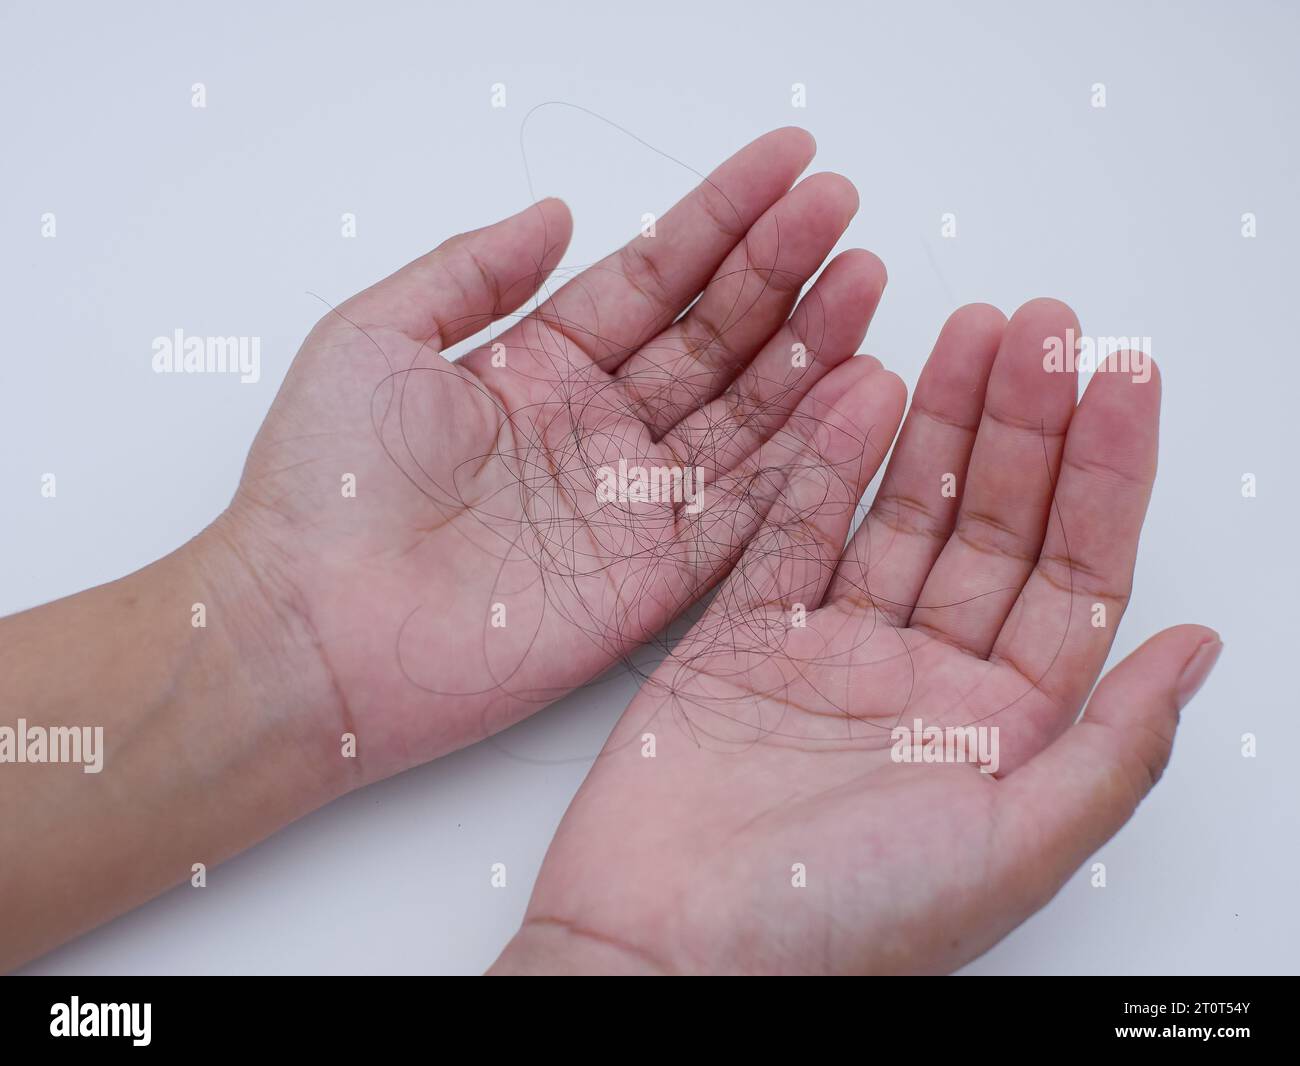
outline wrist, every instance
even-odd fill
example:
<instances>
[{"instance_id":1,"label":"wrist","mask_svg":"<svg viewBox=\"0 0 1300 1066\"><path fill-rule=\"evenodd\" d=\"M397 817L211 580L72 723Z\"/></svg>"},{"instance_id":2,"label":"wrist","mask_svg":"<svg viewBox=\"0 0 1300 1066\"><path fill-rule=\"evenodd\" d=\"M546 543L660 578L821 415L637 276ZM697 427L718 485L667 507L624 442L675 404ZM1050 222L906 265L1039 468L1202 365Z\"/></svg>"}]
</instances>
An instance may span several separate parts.
<instances>
[{"instance_id":1,"label":"wrist","mask_svg":"<svg viewBox=\"0 0 1300 1066\"><path fill-rule=\"evenodd\" d=\"M546 919L526 919L522 926L487 972L487 976L661 976L672 972L669 968L635 946L581 928L571 923Z\"/></svg>"},{"instance_id":2,"label":"wrist","mask_svg":"<svg viewBox=\"0 0 1300 1066\"><path fill-rule=\"evenodd\" d=\"M284 763L321 804L362 784L356 759L350 756L345 734L349 733L348 717L298 593L251 524L240 515L228 510L174 555L154 566L163 566L174 558L186 573L196 601L191 606L191 626L201 603L206 627L202 668L225 688L224 702L267 748L268 761Z\"/></svg>"}]
</instances>

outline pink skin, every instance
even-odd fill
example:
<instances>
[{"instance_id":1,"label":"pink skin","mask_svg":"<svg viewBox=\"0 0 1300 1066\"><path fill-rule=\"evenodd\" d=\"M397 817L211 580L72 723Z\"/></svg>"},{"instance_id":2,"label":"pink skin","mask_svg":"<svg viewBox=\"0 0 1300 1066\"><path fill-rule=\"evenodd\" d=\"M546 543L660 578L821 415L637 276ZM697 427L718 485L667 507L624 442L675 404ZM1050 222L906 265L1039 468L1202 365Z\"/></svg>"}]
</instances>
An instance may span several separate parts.
<instances>
[{"instance_id":1,"label":"pink skin","mask_svg":"<svg viewBox=\"0 0 1300 1066\"><path fill-rule=\"evenodd\" d=\"M858 209L857 192L844 177L821 173L794 184L815 150L807 132L782 128L749 144L657 223L654 237L640 237L559 289L528 316L513 316L493 341L453 364L438 354L515 310L538 289L567 246L572 222L563 203L548 199L488 228L462 234L326 315L303 345L252 449L236 499L212 532L253 572L275 615L293 630L292 671L329 735L351 732L359 739L349 785L377 779L495 733L587 681L647 641L726 573L764 516L764 486L774 482L785 459L770 442L804 402L812 412L878 362L853 359L884 288L884 269L874 255L854 249L832 259L796 310L798 292L822 264ZM702 467L705 510L693 517L671 503L597 505L594 470L623 458L645 465ZM799 341L815 354L795 372L790 352ZM355 498L342 493L344 474L355 476ZM492 625L497 603L505 605L505 627Z\"/></svg>"},{"instance_id":2,"label":"pink skin","mask_svg":"<svg viewBox=\"0 0 1300 1066\"><path fill-rule=\"evenodd\" d=\"M887 449L904 403L895 381L871 374L839 404L840 418L876 428L867 457L837 493L792 479L705 616L642 690L615 730L563 821L544 864L523 928L497 963L496 972L575 971L852 973L949 971L977 956L1044 904L1089 855L1117 831L1157 780L1169 756L1180 709L1207 675L1221 646L1212 629L1181 625L1153 637L1102 680L1078 724L1075 719L1100 672L1131 589L1137 543L1155 470L1160 383L1099 372L1076 409L1074 375L1044 372L1043 341L1078 325L1065 305L1041 299L1025 305L1009 322L986 305L961 308L946 325L925 371L872 510L839 559L855 500ZM890 756L889 727L916 718L927 724L995 724L1001 731L1000 768L991 776L971 765L899 763ZM795 602L808 608L806 628L790 626ZM944 473L957 475L957 497L940 494ZM1105 627L1091 625L1095 602L1108 608ZM806 887L793 887L795 863L805 870ZM645 735L655 737L655 757L645 757Z\"/></svg>"},{"instance_id":3,"label":"pink skin","mask_svg":"<svg viewBox=\"0 0 1300 1066\"><path fill-rule=\"evenodd\" d=\"M28 765L0 774L0 803L28 813L0 823L0 852L24 856L0 878L0 969L17 964L219 862L343 792L470 743L519 720L633 653L709 590L717 594L626 711L559 830L522 928L496 970L842 972L950 969L979 953L1032 912L1129 816L1167 761L1179 711L1209 671L1220 646L1212 630L1182 625L1155 637L1103 679L1076 725L1129 598L1136 548L1155 468L1160 383L1099 373L1076 410L1074 376L1044 369L1044 342L1078 326L1063 304L1035 300L1008 322L988 306L957 311L939 338L871 510L850 541L853 511L894 439L907 397L901 381L858 350L886 283L880 261L860 249L835 256L796 305L858 208L852 184L828 173L794 184L814 153L808 134L788 128L755 140L655 225L454 364L440 354L523 305L557 264L571 233L567 208L553 199L449 242L327 314L305 342L252 449L235 501L209 529L176 552L120 580L0 621L0 702L38 723L102 722L107 745L104 777ZM901 764L890 758L889 727L918 718L928 725L996 725L1001 743L996 777L969 765ZM702 510L680 501L598 499L598 469L618 462L703 471ZM194 604L204 603L208 625L191 626Z\"/></svg>"},{"instance_id":4,"label":"pink skin","mask_svg":"<svg viewBox=\"0 0 1300 1066\"><path fill-rule=\"evenodd\" d=\"M1162 632L1103 681L1081 723L1072 725L1099 674L1129 595L1138 537L1155 471L1160 382L1099 373L1076 409L1076 377L1043 369L1044 342L1078 325L1063 304L1034 300L1007 322L992 307L963 307L943 328L871 512L844 549L855 504L890 447L906 403L904 386L870 357L854 358L884 286L884 268L867 252L834 258L796 310L795 297L839 239L858 205L852 185L831 174L794 183L814 150L805 132L779 130L746 147L643 236L555 292L542 306L454 365L438 354L522 305L558 261L570 234L569 212L554 199L451 241L327 315L306 341L253 448L236 501L210 532L255 578L290 645L282 660L324 735L357 734L349 786L399 771L502 729L612 666L721 580L713 603L631 705L560 827L523 927L497 968L841 972L950 969L977 955L1031 913L1130 815L1167 760L1180 702L1212 665L1217 635L1194 625ZM592 471L618 460L704 468L705 510L692 517L670 503L596 504ZM998 726L1000 771L891 761L888 728L918 718L927 724ZM796 342L812 352L804 368L791 363ZM643 758L643 734L656 734L656 758ZM343 474L356 476L355 499L339 492ZM498 602L508 611L504 629L489 623ZM807 609L807 626L791 627L795 603ZM791 886L795 863L806 869L807 888Z\"/></svg>"}]
</instances>

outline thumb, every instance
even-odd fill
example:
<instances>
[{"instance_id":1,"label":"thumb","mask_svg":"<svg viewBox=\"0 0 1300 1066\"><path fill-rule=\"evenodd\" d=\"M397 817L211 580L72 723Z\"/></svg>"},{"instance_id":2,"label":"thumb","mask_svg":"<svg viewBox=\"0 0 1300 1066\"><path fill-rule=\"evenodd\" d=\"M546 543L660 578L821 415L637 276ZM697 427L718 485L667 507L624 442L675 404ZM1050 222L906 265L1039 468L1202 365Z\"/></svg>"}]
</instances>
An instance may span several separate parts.
<instances>
[{"instance_id":1,"label":"thumb","mask_svg":"<svg viewBox=\"0 0 1300 1066\"><path fill-rule=\"evenodd\" d=\"M1001 801L1005 809L1006 853L1022 871L1036 869L1024 883L1043 904L1070 875L1122 827L1161 776L1169 759L1180 712L1209 675L1223 646L1217 632L1199 625L1181 625L1156 634L1114 668L1098 685L1081 719L1035 758L1003 779Z\"/></svg>"},{"instance_id":2,"label":"thumb","mask_svg":"<svg viewBox=\"0 0 1300 1066\"><path fill-rule=\"evenodd\" d=\"M572 233L572 220L567 206L557 198L548 198L492 225L457 235L349 300L339 308L339 314L350 320L389 326L441 351L485 328L495 320L517 309L534 294L562 257Z\"/></svg>"}]
</instances>

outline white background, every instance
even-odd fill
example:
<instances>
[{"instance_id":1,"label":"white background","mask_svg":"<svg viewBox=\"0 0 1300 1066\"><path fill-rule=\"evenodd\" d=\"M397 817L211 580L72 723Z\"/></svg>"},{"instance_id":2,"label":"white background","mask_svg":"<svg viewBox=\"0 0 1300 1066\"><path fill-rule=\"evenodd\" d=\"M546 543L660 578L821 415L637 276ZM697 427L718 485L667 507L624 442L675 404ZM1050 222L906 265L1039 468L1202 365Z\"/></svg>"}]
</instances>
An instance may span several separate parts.
<instances>
[{"instance_id":1,"label":"white background","mask_svg":"<svg viewBox=\"0 0 1300 1066\"><path fill-rule=\"evenodd\" d=\"M5 5L0 17L0 287L7 341L0 362L0 612L21 609L121 575L162 555L201 529L229 501L247 448L302 337L323 309L314 292L335 303L457 231L494 221L546 193L564 196L578 221L567 265L592 261L688 189L694 176L596 119L549 101L585 106L700 172L767 128L797 122L819 139L818 169L838 169L858 183L864 205L843 244L868 246L887 262L891 282L866 346L912 384L945 315L961 302L988 300L1008 311L1031 296L1057 295L1074 305L1088 334L1150 337L1165 378L1161 471L1116 658L1162 626L1190 620L1218 627L1227 645L1216 673L1185 716L1170 770L1133 822L1101 852L1110 885L1094 890L1082 870L1048 908L969 969L973 973L1295 972L1298 942L1297 664L1296 289L1300 17L1288 3L1182 4L510 4ZM632 686L624 682L569 699L504 736L340 800L211 873L206 891L181 888L25 968L27 973L246 972L480 972L517 925L549 837ZM262 383L151 373L151 340L174 331L262 337ZM508 864L509 888L488 888L490 863ZM58 500L40 498L40 476L57 471ZM957 239L939 237L942 213L957 214ZM358 238L340 238L342 213L357 214ZM1242 239L1242 213L1256 213L1259 237ZM42 213L57 214L57 239L41 238ZM807 108L791 107L792 83L807 84ZM1258 498L1241 498L1243 473L1257 475ZM1242 733L1258 737L1258 758L1241 757ZM207 108L190 107L193 83L207 85ZM507 108L488 106L496 82L507 85ZM1090 106L1095 82L1106 84L1107 108Z\"/></svg>"}]
</instances>

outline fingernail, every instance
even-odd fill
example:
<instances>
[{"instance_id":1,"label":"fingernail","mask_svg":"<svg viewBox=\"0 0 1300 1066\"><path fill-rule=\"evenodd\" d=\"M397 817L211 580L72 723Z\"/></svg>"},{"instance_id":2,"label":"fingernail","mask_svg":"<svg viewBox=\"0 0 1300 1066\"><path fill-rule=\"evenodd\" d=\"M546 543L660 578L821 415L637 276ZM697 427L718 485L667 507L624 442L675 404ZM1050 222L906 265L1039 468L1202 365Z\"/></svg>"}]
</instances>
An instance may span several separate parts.
<instances>
[{"instance_id":1,"label":"fingernail","mask_svg":"<svg viewBox=\"0 0 1300 1066\"><path fill-rule=\"evenodd\" d=\"M1188 704L1205 682L1218 659L1223 647L1222 640L1212 640L1200 646L1184 668L1178 679L1175 692L1177 705L1180 710Z\"/></svg>"}]
</instances>

